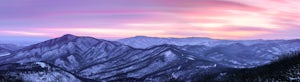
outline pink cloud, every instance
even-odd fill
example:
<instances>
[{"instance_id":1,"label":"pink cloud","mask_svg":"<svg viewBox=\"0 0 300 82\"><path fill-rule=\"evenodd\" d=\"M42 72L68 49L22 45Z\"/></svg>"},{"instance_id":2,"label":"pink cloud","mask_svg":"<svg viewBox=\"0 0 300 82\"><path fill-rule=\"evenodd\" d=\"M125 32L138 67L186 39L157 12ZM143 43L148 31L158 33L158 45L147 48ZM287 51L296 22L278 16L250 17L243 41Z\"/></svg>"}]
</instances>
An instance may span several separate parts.
<instances>
[{"instance_id":1,"label":"pink cloud","mask_svg":"<svg viewBox=\"0 0 300 82\"><path fill-rule=\"evenodd\" d=\"M0 31L2 34L15 35L20 36L21 35L25 36L23 35L28 36L47 36L47 33L37 32L23 31L13 31L7 30L3 30L1 31Z\"/></svg>"},{"instance_id":2,"label":"pink cloud","mask_svg":"<svg viewBox=\"0 0 300 82\"><path fill-rule=\"evenodd\" d=\"M163 37L187 37L194 36L218 38L235 39L258 38L274 38L278 36L277 38L292 37L297 37L292 34L297 34L294 30L299 30L300 14L300 7L296 3L300 1L280 0L264 0L260 1L248 0L172 0L148 0L138 1L139 3L124 1L124 3L113 3L107 0L107 3L114 6L105 5L105 7L86 2L82 5L78 2L72 3L70 8L67 4L61 4L56 7L38 9L34 8L28 8L28 10L32 9L32 12L27 12L19 18L15 18L14 15L6 18L11 20L4 20L12 25L6 25L17 27L24 29L14 29L10 30L4 29L5 31L0 34L5 34L33 36L55 37L71 33L71 34L91 36L102 38L119 38L140 35ZM277 35L282 34L282 37ZM25 27L28 30L24 30Z\"/></svg>"}]
</instances>

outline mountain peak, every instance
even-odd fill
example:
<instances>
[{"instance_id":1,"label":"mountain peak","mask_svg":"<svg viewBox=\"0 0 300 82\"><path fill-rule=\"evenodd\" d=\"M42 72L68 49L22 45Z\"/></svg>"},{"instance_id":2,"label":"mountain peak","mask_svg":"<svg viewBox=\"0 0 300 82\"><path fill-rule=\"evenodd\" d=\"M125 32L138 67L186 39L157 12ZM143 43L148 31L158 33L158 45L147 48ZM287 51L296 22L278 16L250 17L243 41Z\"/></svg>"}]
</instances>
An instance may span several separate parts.
<instances>
[{"instance_id":1,"label":"mountain peak","mask_svg":"<svg viewBox=\"0 0 300 82\"><path fill-rule=\"evenodd\" d=\"M132 38L151 38L164 39L212 39L208 37L185 37L181 38L173 37L158 37L144 36L136 36L134 37L129 37Z\"/></svg>"},{"instance_id":2,"label":"mountain peak","mask_svg":"<svg viewBox=\"0 0 300 82\"><path fill-rule=\"evenodd\" d=\"M152 38L148 36L134 36L136 37L132 37L135 38Z\"/></svg>"},{"instance_id":3,"label":"mountain peak","mask_svg":"<svg viewBox=\"0 0 300 82\"><path fill-rule=\"evenodd\" d=\"M61 37L77 37L77 36L70 34L66 34Z\"/></svg>"},{"instance_id":4,"label":"mountain peak","mask_svg":"<svg viewBox=\"0 0 300 82\"><path fill-rule=\"evenodd\" d=\"M71 41L79 37L71 34L66 34L62 36L57 38L52 39L39 43L33 45L23 48L24 49L31 49L39 47L47 46L59 44L63 44Z\"/></svg>"},{"instance_id":5,"label":"mountain peak","mask_svg":"<svg viewBox=\"0 0 300 82\"><path fill-rule=\"evenodd\" d=\"M65 39L70 40L77 38L79 36L77 36L70 34L66 34L61 37L61 38Z\"/></svg>"}]
</instances>

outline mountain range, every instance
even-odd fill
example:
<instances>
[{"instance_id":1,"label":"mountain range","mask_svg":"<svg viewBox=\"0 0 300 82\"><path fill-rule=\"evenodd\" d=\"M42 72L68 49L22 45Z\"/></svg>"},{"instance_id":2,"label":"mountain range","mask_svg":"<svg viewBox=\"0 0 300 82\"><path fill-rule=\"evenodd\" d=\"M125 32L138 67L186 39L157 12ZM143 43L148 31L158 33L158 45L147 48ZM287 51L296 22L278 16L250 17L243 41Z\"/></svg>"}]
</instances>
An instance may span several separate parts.
<instances>
[{"instance_id":1,"label":"mountain range","mask_svg":"<svg viewBox=\"0 0 300 82\"><path fill-rule=\"evenodd\" d=\"M300 50L300 41L299 39L287 40L225 40L206 38L201 37L179 38L160 38L154 37L140 36L136 36L138 37L127 38L118 40L118 42L137 48L146 48L158 45L168 44L171 45L175 45L180 49L189 52L195 56L202 58L208 59L212 61L217 61L225 64L230 65L236 68L253 67L259 65L265 64L270 62L270 60L274 60L278 59L281 55L282 54L288 53L294 51Z\"/></svg>"},{"instance_id":2,"label":"mountain range","mask_svg":"<svg viewBox=\"0 0 300 82\"><path fill-rule=\"evenodd\" d=\"M10 55L12 52L21 48L23 47L12 44L0 44L0 56Z\"/></svg>"},{"instance_id":3,"label":"mountain range","mask_svg":"<svg viewBox=\"0 0 300 82\"><path fill-rule=\"evenodd\" d=\"M11 79L11 77L4 77L8 75L26 81L35 81L37 72L41 72L40 79L58 81L56 80L69 82L70 81L156 81L197 81L202 80L204 81L213 74L220 74L224 71L234 68L251 68L267 64L282 57L282 54L288 53L294 51L300 50L300 40L294 39L296 40L222 40L206 38L199 38L195 37L189 38L160 38L141 36L131 38L127 38L115 41L111 41L82 36L81 37L69 34L68 34L61 37L49 40L29 46L19 48L13 47L12 48L6 47L2 48L0 45L0 51L8 54L0 55L0 70L4 80ZM194 77L202 77L202 79L196 78ZM63 79L58 79L55 77L60 77ZM54 68L51 70L47 69L49 68ZM14 70L8 70L7 68L12 69ZM17 74L19 76L12 76ZM26 77L33 77L31 78L24 78Z\"/></svg>"}]
</instances>

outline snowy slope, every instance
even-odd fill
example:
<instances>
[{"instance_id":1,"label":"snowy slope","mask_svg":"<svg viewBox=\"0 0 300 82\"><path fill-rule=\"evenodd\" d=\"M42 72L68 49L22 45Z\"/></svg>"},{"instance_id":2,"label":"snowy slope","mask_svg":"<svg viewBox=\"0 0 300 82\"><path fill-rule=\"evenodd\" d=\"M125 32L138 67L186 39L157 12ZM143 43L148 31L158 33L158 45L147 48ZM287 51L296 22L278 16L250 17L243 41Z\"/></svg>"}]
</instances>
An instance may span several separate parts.
<instances>
[{"instance_id":1,"label":"snowy slope","mask_svg":"<svg viewBox=\"0 0 300 82\"><path fill-rule=\"evenodd\" d=\"M0 48L6 49L12 51L14 51L22 48L24 46L18 46L14 44L0 44Z\"/></svg>"},{"instance_id":2,"label":"snowy slope","mask_svg":"<svg viewBox=\"0 0 300 82\"><path fill-rule=\"evenodd\" d=\"M14 51L19 49L23 47L12 44L0 44L0 56L5 56L9 55Z\"/></svg>"},{"instance_id":3,"label":"snowy slope","mask_svg":"<svg viewBox=\"0 0 300 82\"><path fill-rule=\"evenodd\" d=\"M11 55L4 57L0 57L0 62L5 63L18 63L33 62L44 61L64 69L64 70L69 71L81 77L101 81L110 81L123 79L134 78L140 80L154 80L167 81L173 78L185 80L190 80L194 75L199 74L206 74L209 70L213 70L220 69L225 67L221 65L217 65L216 63L202 59L200 59L186 53L173 45L164 45L156 46L151 48L143 49L138 49L127 46L120 43L116 42L101 40L90 37L79 37L72 35L66 35L61 37L26 47L17 51ZM156 77L158 76L165 76L163 77Z\"/></svg>"},{"instance_id":4,"label":"snowy slope","mask_svg":"<svg viewBox=\"0 0 300 82\"><path fill-rule=\"evenodd\" d=\"M219 45L228 45L236 43L240 43L246 45L251 45L261 43L265 43L270 41L266 40L225 40L215 39L199 37L180 38L161 38L155 37L139 36L135 36L137 37L133 37L117 40L117 41L124 44L137 48L147 48L153 46L165 44L170 44L179 46L190 45L204 45L210 47L216 46ZM273 42L279 42L282 40L273 40Z\"/></svg>"},{"instance_id":5,"label":"snowy slope","mask_svg":"<svg viewBox=\"0 0 300 82\"><path fill-rule=\"evenodd\" d=\"M210 47L201 45L189 45L178 47L181 49L191 53L198 57L202 58L206 58L210 60L211 61L219 62L223 64L224 65L228 65L232 67L240 68L249 67L254 67L260 65L262 65L268 63L273 60L275 60L282 56L282 54L284 54L300 50L300 41L298 40L287 40L289 41L275 42L271 42L262 44L246 45L239 43L232 44L228 45L219 45L214 47Z\"/></svg>"},{"instance_id":6,"label":"snowy slope","mask_svg":"<svg viewBox=\"0 0 300 82\"><path fill-rule=\"evenodd\" d=\"M166 44L171 44L176 45L181 49L191 53L195 56L202 58L206 58L212 61L219 62L224 65L226 65L237 68L252 67L268 63L269 62L278 58L282 54L289 53L295 51L299 51L300 49L300 40L245 40L221 40L205 38L195 38L197 37L191 38L162 38L150 37L142 36L139 36L135 37L118 40L118 42L138 48L145 48L157 45Z\"/></svg>"},{"instance_id":7,"label":"snowy slope","mask_svg":"<svg viewBox=\"0 0 300 82\"><path fill-rule=\"evenodd\" d=\"M0 81L8 82L9 81L13 81L34 82L80 82L82 81L81 78L78 78L72 74L65 71L59 68L53 67L50 65L43 62L31 62L29 63L24 63L22 64L14 63L2 65L0 65Z\"/></svg>"},{"instance_id":8,"label":"snowy slope","mask_svg":"<svg viewBox=\"0 0 300 82\"><path fill-rule=\"evenodd\" d=\"M0 58L2 56L6 56L11 54L10 50L5 49L0 47Z\"/></svg>"},{"instance_id":9,"label":"snowy slope","mask_svg":"<svg viewBox=\"0 0 300 82\"><path fill-rule=\"evenodd\" d=\"M214 45L214 43L213 43L215 40L208 38L193 38L195 37L187 38L161 38L153 37L141 36L137 36L135 37L122 39L118 40L118 42L128 45L129 45L136 48L148 48L148 47L160 45L165 44L171 44L180 46L187 45L196 45L200 44L208 46L209 45Z\"/></svg>"},{"instance_id":10,"label":"snowy slope","mask_svg":"<svg viewBox=\"0 0 300 82\"><path fill-rule=\"evenodd\" d=\"M222 75L217 76L221 79L216 79L210 82L218 81L216 82L233 82L231 81L238 82L299 82L300 80L300 60L299 62L300 57L300 53L296 52L296 53L289 54L289 56L282 58L271 63L253 68L241 69L236 69L225 72L224 71L224 75L220 76Z\"/></svg>"}]
</instances>

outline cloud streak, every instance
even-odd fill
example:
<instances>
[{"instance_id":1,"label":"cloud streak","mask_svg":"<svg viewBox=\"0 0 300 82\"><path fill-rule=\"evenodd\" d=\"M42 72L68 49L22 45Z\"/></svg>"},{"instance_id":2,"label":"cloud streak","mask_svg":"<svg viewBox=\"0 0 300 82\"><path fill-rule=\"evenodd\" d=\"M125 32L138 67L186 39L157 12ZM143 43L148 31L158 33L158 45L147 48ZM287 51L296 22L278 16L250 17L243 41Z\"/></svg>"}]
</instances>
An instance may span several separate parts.
<instances>
[{"instance_id":1,"label":"cloud streak","mask_svg":"<svg viewBox=\"0 0 300 82\"><path fill-rule=\"evenodd\" d=\"M0 31L2 36L24 36L33 38L42 37L49 37L49 38L61 36L61 35L70 33L80 35L93 36L99 38L112 38L114 39L140 35L163 37L208 37L224 39L277 39L300 38L300 34L298 33L300 24L300 6L294 3L300 2L295 0L266 0L262 1L244 0L176 0L124 0L120 1L88 0L83 2L78 0L25 0L20 1L12 0L1 0L0 3L1 14L0 19Z\"/></svg>"}]
</instances>

